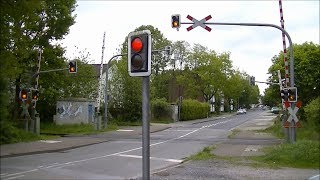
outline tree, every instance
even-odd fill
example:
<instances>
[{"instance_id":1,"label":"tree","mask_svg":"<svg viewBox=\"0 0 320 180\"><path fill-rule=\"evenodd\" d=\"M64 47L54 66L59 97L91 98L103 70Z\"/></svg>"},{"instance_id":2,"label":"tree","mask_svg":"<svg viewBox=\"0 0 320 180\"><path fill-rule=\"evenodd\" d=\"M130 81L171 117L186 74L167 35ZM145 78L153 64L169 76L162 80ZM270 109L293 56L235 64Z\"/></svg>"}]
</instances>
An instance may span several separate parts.
<instances>
[{"instance_id":1,"label":"tree","mask_svg":"<svg viewBox=\"0 0 320 180\"><path fill-rule=\"evenodd\" d=\"M319 44L315 44L311 42L306 42L299 45L294 43L293 49L294 53L294 57L295 85L298 89L298 95L303 104L306 104L320 95L320 69L319 71L320 63L319 59L320 55L320 48ZM281 52L272 58L272 65L269 69L270 76L268 81L274 82L278 82L277 70L280 70L282 75L284 75L284 71L283 52ZM271 99L271 97L278 97L280 103L279 86L270 86L269 88L274 90L269 90L273 93L268 93L266 99ZM290 57L290 54L287 56Z\"/></svg>"},{"instance_id":2,"label":"tree","mask_svg":"<svg viewBox=\"0 0 320 180\"><path fill-rule=\"evenodd\" d=\"M33 1L21 0L19 1L1 1L1 9L0 13L1 25L1 36L0 34L1 43L0 47L1 53L0 57L2 61L1 72L1 81L5 87L1 93L7 94L11 92L10 97L14 97L13 102L15 105L12 111L17 117L17 112L19 99L18 96L21 86L30 87L31 78L30 78L35 71L37 64L38 49L40 48L44 49L43 56L45 57L42 63L51 67L62 67L65 65L63 55L64 50L58 45L53 45L52 42L63 38L68 32L69 28L74 22L75 16L71 15L75 8L75 0L59 1ZM10 101L6 101L8 105Z\"/></svg>"},{"instance_id":3,"label":"tree","mask_svg":"<svg viewBox=\"0 0 320 180\"><path fill-rule=\"evenodd\" d=\"M127 57L122 57L120 61L113 66L111 79L109 88L111 97L110 104L110 111L113 116L118 116L117 118L121 120L130 121L136 121L141 119L141 99L142 101L141 92L141 78L137 77L130 77L128 74L128 70ZM150 25L142 25L133 31L147 30L146 29L150 30L152 37L152 50L160 50L165 49L165 46L171 45L171 42L165 38L161 32L156 28ZM151 90L155 93L155 88L152 88L157 81L156 76L160 75L165 69L168 64L168 59L163 58L160 53L156 53L152 58L152 65L151 86ZM126 54L128 46L126 37L122 45L121 54Z\"/></svg>"},{"instance_id":4,"label":"tree","mask_svg":"<svg viewBox=\"0 0 320 180\"><path fill-rule=\"evenodd\" d=\"M219 99L219 96L222 95L225 88L225 83L227 79L227 74L231 73L231 62L229 58L229 53L217 54L214 50L209 50L205 47L197 43L193 48L188 57L186 64L186 68L183 74L177 77L178 83L184 87L187 97L196 98L199 92L201 93L204 101L209 101L214 95L216 99Z\"/></svg>"}]
</instances>

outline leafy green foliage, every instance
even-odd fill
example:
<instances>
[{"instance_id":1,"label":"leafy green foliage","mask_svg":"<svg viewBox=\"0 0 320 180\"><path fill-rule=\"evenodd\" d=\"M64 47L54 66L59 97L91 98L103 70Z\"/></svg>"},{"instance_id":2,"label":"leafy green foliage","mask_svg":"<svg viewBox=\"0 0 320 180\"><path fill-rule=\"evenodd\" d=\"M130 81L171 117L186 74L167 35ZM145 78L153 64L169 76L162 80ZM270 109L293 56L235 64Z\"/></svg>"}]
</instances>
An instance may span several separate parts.
<instances>
[{"instance_id":1,"label":"leafy green foliage","mask_svg":"<svg viewBox=\"0 0 320 180\"><path fill-rule=\"evenodd\" d=\"M182 101L181 114L181 120L183 121L197 119L203 118L207 117L209 112L210 108L208 103L202 103L198 101L190 99L187 99Z\"/></svg>"},{"instance_id":2,"label":"leafy green foliage","mask_svg":"<svg viewBox=\"0 0 320 180\"><path fill-rule=\"evenodd\" d=\"M320 131L320 97L319 97L312 101L304 108L306 116L306 122L309 128L310 128L310 132L313 134L312 137L317 138L319 141L320 139L319 133Z\"/></svg>"},{"instance_id":3,"label":"leafy green foliage","mask_svg":"<svg viewBox=\"0 0 320 180\"><path fill-rule=\"evenodd\" d=\"M151 101L151 110L152 118L154 119L158 119L170 117L170 111L171 113L169 106L169 105L164 98L160 98L162 99L156 99Z\"/></svg>"},{"instance_id":4,"label":"leafy green foliage","mask_svg":"<svg viewBox=\"0 0 320 180\"><path fill-rule=\"evenodd\" d=\"M298 100L302 101L302 104L306 104L320 95L320 73L319 71L320 63L319 59L320 55L320 45L310 42L306 42L302 44L293 44L294 60L295 85L298 89ZM281 52L272 58L272 65L269 69L270 76L268 81L274 82L278 82L278 78L277 71L280 70L283 78L284 76L284 69L283 52ZM279 86L274 85L266 89L264 100L269 105L273 105L281 103L280 95L279 90ZM287 55L290 57L290 54Z\"/></svg>"},{"instance_id":5,"label":"leafy green foliage","mask_svg":"<svg viewBox=\"0 0 320 180\"><path fill-rule=\"evenodd\" d=\"M13 124L9 122L4 121L0 121L0 144L8 144L20 142L25 142L39 140L43 139L47 139L49 137L44 136L40 136L29 132L24 131L26 130L19 129Z\"/></svg>"}]
</instances>

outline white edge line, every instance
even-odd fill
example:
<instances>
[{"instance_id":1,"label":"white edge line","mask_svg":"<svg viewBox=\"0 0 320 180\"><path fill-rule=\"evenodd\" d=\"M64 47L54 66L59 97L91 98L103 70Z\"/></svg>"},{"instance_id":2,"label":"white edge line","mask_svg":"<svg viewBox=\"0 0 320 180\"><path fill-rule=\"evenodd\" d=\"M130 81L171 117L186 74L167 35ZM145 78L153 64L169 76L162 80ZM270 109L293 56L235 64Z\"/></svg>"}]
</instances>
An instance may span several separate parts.
<instances>
[{"instance_id":1,"label":"white edge line","mask_svg":"<svg viewBox=\"0 0 320 180\"><path fill-rule=\"evenodd\" d=\"M164 161L171 162L180 163L184 161L182 160L174 159L160 158L154 157L150 157L151 160L155 160ZM142 159L142 156L137 155L133 155L120 154L116 156L125 157L135 158Z\"/></svg>"},{"instance_id":2,"label":"white edge line","mask_svg":"<svg viewBox=\"0 0 320 180\"><path fill-rule=\"evenodd\" d=\"M19 178L24 176L26 175L19 175L21 176L16 176L5 179L8 180Z\"/></svg>"},{"instance_id":3,"label":"white edge line","mask_svg":"<svg viewBox=\"0 0 320 180\"><path fill-rule=\"evenodd\" d=\"M136 148L111 154L95 157L85 159L63 163L51 166L44 167L44 168L57 167L66 165L70 165L76 163L88 161L96 159L99 159L112 156L118 156L118 155L133 151L137 150L142 149L142 145L141 147ZM225 121L208 125L206 127L202 127L194 130L190 132L175 138L160 142L152 144L150 144L150 147L157 145L166 143L167 142L180 139L196 132L205 128L211 127L220 124L225 123L230 121L232 120L228 120L226 121ZM11 176L28 173L31 172L40 170L41 169L38 168L27 171L26 171L10 174L5 175L5 177Z\"/></svg>"}]
</instances>

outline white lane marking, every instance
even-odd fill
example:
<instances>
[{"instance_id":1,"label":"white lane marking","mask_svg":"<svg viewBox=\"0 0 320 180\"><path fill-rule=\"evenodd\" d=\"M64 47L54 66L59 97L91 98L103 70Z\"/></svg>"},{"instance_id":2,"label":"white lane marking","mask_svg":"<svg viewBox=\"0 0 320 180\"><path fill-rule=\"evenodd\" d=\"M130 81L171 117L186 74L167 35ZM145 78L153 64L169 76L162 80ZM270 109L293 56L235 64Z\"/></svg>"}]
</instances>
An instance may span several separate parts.
<instances>
[{"instance_id":1,"label":"white lane marking","mask_svg":"<svg viewBox=\"0 0 320 180\"><path fill-rule=\"evenodd\" d=\"M313 176L307 179L310 180L319 180L320 179L320 175L317 175Z\"/></svg>"},{"instance_id":2,"label":"white lane marking","mask_svg":"<svg viewBox=\"0 0 320 180\"><path fill-rule=\"evenodd\" d=\"M116 131L121 132L131 132L135 130L127 129L120 129Z\"/></svg>"},{"instance_id":3,"label":"white lane marking","mask_svg":"<svg viewBox=\"0 0 320 180\"><path fill-rule=\"evenodd\" d=\"M92 160L104 158L112 156L116 156L130 152L142 149L142 147L139 147L135 148L123 151L105 155L101 156L94 157L85 159L78 160L76 161L72 161L64 163L57 164L56 166L52 166L49 168L63 166L68 165L72 165L76 163L84 162ZM166 143L172 141L180 139L196 132L201 130L205 128L207 128L231 121L232 120L229 120L225 121L208 125L206 127L202 127L194 130L190 132L172 139L167 140L160 142L152 144L150 144L150 147ZM7 176L12 176L20 174L23 174L40 170L43 168L35 168L37 169L32 169L32 170L15 173L6 175Z\"/></svg>"},{"instance_id":4,"label":"white lane marking","mask_svg":"<svg viewBox=\"0 0 320 180\"><path fill-rule=\"evenodd\" d=\"M54 143L58 143L63 141L50 140L39 140L39 142L47 143L51 143L49 144Z\"/></svg>"},{"instance_id":5,"label":"white lane marking","mask_svg":"<svg viewBox=\"0 0 320 180\"><path fill-rule=\"evenodd\" d=\"M26 175L19 175L21 176L16 176L5 179L6 180L16 179L22 177Z\"/></svg>"},{"instance_id":6,"label":"white lane marking","mask_svg":"<svg viewBox=\"0 0 320 180\"><path fill-rule=\"evenodd\" d=\"M46 167L59 164L59 163L56 162L56 163L49 164L40 166L37 167L39 168L46 168Z\"/></svg>"},{"instance_id":7,"label":"white lane marking","mask_svg":"<svg viewBox=\"0 0 320 180\"><path fill-rule=\"evenodd\" d=\"M3 177L13 176L17 175L24 174L31 172L38 171L39 170L37 167L36 169L28 170L29 171L24 171L16 173L8 174Z\"/></svg>"},{"instance_id":8,"label":"white lane marking","mask_svg":"<svg viewBox=\"0 0 320 180\"><path fill-rule=\"evenodd\" d=\"M0 176L4 176L5 175L9 173L1 173Z\"/></svg>"},{"instance_id":9,"label":"white lane marking","mask_svg":"<svg viewBox=\"0 0 320 180\"><path fill-rule=\"evenodd\" d=\"M161 161L174 162L179 163L183 162L183 160L173 159L164 158L150 157L151 160L157 160ZM142 159L142 156L134 155L133 155L120 154L116 156L124 157L128 157L133 158Z\"/></svg>"},{"instance_id":10,"label":"white lane marking","mask_svg":"<svg viewBox=\"0 0 320 180\"><path fill-rule=\"evenodd\" d=\"M172 132L170 131L177 132L187 132L194 131L190 129L188 130L189 129L185 130L171 130L167 129L169 130L164 130L167 131Z\"/></svg>"}]
</instances>

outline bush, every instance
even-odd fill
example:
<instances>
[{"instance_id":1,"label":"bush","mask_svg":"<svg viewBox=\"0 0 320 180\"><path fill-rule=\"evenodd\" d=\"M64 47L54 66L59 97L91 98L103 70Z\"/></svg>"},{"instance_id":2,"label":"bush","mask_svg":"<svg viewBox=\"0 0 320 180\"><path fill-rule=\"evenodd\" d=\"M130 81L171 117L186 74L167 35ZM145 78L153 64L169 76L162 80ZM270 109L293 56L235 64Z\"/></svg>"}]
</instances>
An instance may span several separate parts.
<instances>
[{"instance_id":1,"label":"bush","mask_svg":"<svg viewBox=\"0 0 320 180\"><path fill-rule=\"evenodd\" d=\"M198 102L197 100L186 99L188 100L183 100L181 110L181 119L182 121L189 120L204 118L206 118L210 110L210 106L208 105L210 104Z\"/></svg>"},{"instance_id":2,"label":"bush","mask_svg":"<svg viewBox=\"0 0 320 180\"><path fill-rule=\"evenodd\" d=\"M320 97L319 97L315 99L308 104L306 106L304 109L306 117L307 123L310 125L314 126L318 128L320 128Z\"/></svg>"},{"instance_id":3,"label":"bush","mask_svg":"<svg viewBox=\"0 0 320 180\"><path fill-rule=\"evenodd\" d=\"M16 128L11 122L3 121L1 121L0 124L0 144L7 144L21 142L25 142L30 141L37 140L41 139L41 136L28 132L27 132L24 130Z\"/></svg>"},{"instance_id":4,"label":"bush","mask_svg":"<svg viewBox=\"0 0 320 180\"><path fill-rule=\"evenodd\" d=\"M170 117L170 110L169 105L166 101L165 98L160 98L162 99L156 99L151 102L151 108L152 118L157 119L165 118Z\"/></svg>"}]
</instances>

